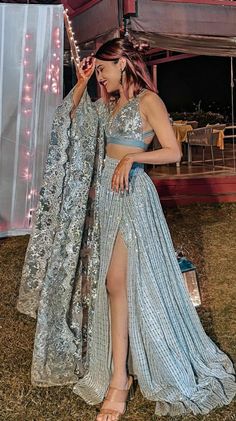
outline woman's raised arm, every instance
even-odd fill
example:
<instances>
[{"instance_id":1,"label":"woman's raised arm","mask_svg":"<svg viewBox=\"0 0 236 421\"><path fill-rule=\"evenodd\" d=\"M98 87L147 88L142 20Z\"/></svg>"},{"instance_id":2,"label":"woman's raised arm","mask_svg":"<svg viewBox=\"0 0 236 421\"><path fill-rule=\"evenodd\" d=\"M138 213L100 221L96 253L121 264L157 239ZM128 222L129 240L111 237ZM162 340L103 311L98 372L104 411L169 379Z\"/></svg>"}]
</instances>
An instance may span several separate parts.
<instances>
[{"instance_id":1,"label":"woman's raised arm","mask_svg":"<svg viewBox=\"0 0 236 421\"><path fill-rule=\"evenodd\" d=\"M77 67L76 73L78 81L73 90L72 101L72 107L70 112L70 116L72 120L76 114L76 110L79 103L87 86L89 80L93 73L94 72L96 59L94 57L90 56L91 57L84 58Z\"/></svg>"}]
</instances>

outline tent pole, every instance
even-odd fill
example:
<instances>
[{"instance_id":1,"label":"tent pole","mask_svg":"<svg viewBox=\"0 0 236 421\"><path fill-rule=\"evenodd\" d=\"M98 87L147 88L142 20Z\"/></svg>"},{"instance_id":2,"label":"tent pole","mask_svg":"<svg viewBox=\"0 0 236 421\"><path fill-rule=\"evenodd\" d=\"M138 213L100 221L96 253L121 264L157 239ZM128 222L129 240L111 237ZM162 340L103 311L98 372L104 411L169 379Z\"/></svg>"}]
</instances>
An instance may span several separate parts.
<instances>
[{"instance_id":1,"label":"tent pole","mask_svg":"<svg viewBox=\"0 0 236 421\"><path fill-rule=\"evenodd\" d=\"M233 139L233 152L234 168L234 172L236 169L236 165L235 146L235 131L234 126L235 122L234 109L234 74L233 57L231 57L230 60L230 64L231 64L230 68L231 74L231 120L232 120L231 124L233 127L232 131Z\"/></svg>"},{"instance_id":2,"label":"tent pole","mask_svg":"<svg viewBox=\"0 0 236 421\"><path fill-rule=\"evenodd\" d=\"M152 78L156 88L157 88L157 65L153 65L152 68Z\"/></svg>"}]
</instances>

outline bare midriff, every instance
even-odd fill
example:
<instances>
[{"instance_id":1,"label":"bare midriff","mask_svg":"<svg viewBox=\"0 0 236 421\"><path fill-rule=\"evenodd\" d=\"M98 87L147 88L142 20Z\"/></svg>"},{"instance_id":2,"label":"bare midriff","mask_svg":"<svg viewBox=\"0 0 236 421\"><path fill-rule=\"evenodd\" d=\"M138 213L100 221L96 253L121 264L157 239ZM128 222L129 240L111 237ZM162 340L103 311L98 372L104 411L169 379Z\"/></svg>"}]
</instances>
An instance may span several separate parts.
<instances>
[{"instance_id":1,"label":"bare midriff","mask_svg":"<svg viewBox=\"0 0 236 421\"><path fill-rule=\"evenodd\" d=\"M112 158L121 160L126 154L133 153L138 153L143 152L145 151L141 148L114 144L111 144L111 143L106 146L106 155ZM145 143L150 144L153 138L153 135L149 137L151 138L146 138L145 141Z\"/></svg>"}]
</instances>

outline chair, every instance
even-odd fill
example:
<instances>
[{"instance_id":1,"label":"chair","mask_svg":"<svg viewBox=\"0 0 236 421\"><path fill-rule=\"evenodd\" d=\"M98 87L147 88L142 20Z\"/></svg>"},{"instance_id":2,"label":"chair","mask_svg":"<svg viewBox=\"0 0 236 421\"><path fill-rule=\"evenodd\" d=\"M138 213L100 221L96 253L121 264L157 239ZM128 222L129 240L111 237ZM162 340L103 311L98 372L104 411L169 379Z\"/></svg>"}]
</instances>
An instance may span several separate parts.
<instances>
[{"instance_id":1,"label":"chair","mask_svg":"<svg viewBox=\"0 0 236 421\"><path fill-rule=\"evenodd\" d=\"M194 120L192 121L187 121L186 124L191 125L193 129L197 129L198 127L198 122Z\"/></svg>"},{"instance_id":2,"label":"chair","mask_svg":"<svg viewBox=\"0 0 236 421\"><path fill-rule=\"evenodd\" d=\"M229 138L233 139L233 143L236 141L234 140L236 137L236 126L226 126L224 130L224 133L227 132L228 134L226 135L224 134L224 139L231 139ZM231 133L228 132L230 131Z\"/></svg>"},{"instance_id":3,"label":"chair","mask_svg":"<svg viewBox=\"0 0 236 421\"><path fill-rule=\"evenodd\" d=\"M207 127L209 127L213 129L220 130L224 130L226 128L226 124L216 123L217 124L214 124L210 125L212 124L207 124L206 128Z\"/></svg>"},{"instance_id":4,"label":"chair","mask_svg":"<svg viewBox=\"0 0 236 421\"><path fill-rule=\"evenodd\" d=\"M211 155L213 166L214 168L215 164L213 148L215 146L217 146L218 134L219 133L213 133L213 128L208 126L207 127L199 128L190 131L189 130L187 134L188 154L188 164L192 163L192 149L191 151L192 146L201 146L203 149L203 162L205 162L205 147L210 147L211 151ZM224 150L222 150L222 158L224 164ZM217 126L217 130L220 130L218 124Z\"/></svg>"},{"instance_id":5,"label":"chair","mask_svg":"<svg viewBox=\"0 0 236 421\"><path fill-rule=\"evenodd\" d=\"M226 128L226 124L218 123L214 124L205 126L207 127L211 127L213 130L213 144L214 142L217 146L218 135L219 136L217 132L214 132L214 130L221 131L223 131L224 134L224 132ZM221 149L222 153L222 158L223 164L225 163L224 156L224 149Z\"/></svg>"}]
</instances>

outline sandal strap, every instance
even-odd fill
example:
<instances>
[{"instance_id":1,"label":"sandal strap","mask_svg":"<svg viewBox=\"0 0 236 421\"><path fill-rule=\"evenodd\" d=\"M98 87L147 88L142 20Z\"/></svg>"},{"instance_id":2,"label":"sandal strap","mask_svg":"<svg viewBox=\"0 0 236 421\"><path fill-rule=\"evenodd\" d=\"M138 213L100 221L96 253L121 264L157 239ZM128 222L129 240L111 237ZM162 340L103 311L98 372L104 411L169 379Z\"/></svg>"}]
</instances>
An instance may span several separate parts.
<instances>
[{"instance_id":1,"label":"sandal strap","mask_svg":"<svg viewBox=\"0 0 236 421\"><path fill-rule=\"evenodd\" d=\"M99 413L99 414L112 415L123 415L122 413L116 410L111 409L107 408L105 409L101 409Z\"/></svg>"},{"instance_id":2,"label":"sandal strap","mask_svg":"<svg viewBox=\"0 0 236 421\"><path fill-rule=\"evenodd\" d=\"M110 386L106 395L105 399L108 400L112 402L125 402L127 398L129 390L121 390L111 387Z\"/></svg>"},{"instance_id":3,"label":"sandal strap","mask_svg":"<svg viewBox=\"0 0 236 421\"><path fill-rule=\"evenodd\" d=\"M128 388L126 389L119 389L112 386L109 386L109 387L104 398L112 402L125 402L127 399L129 393L129 389L132 383L132 377L130 377L128 383Z\"/></svg>"}]
</instances>

